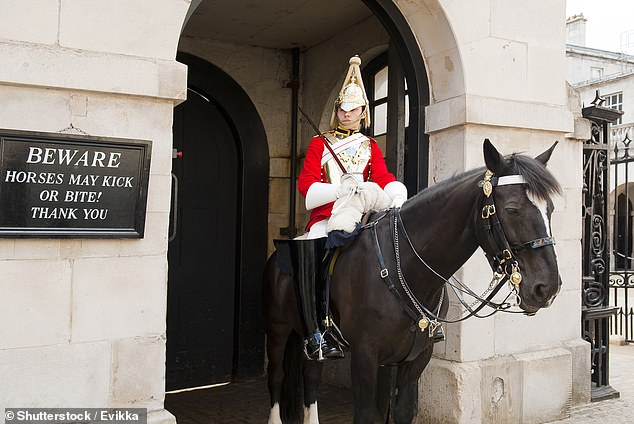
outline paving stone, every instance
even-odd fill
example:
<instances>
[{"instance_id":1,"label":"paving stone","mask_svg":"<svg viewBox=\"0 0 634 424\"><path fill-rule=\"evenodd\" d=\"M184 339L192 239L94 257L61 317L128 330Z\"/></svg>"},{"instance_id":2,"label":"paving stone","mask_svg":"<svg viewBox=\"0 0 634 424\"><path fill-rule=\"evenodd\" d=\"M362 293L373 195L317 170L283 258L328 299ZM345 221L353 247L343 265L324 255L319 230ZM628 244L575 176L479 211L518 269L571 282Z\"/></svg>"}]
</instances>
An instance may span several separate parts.
<instances>
[{"instance_id":1,"label":"paving stone","mask_svg":"<svg viewBox=\"0 0 634 424\"><path fill-rule=\"evenodd\" d=\"M251 381L234 383L214 388L166 395L165 408L176 416L178 424L242 424L263 423L267 421L269 410L268 390L264 378ZM610 385L621 394L619 398L581 405L572 408L570 417L562 420L554 421L547 424L625 424L634 422L634 345L621 346L610 344ZM320 406L319 415L321 424L348 424L352 422L352 396L349 390L331 386L322 386L318 395Z\"/></svg>"}]
</instances>

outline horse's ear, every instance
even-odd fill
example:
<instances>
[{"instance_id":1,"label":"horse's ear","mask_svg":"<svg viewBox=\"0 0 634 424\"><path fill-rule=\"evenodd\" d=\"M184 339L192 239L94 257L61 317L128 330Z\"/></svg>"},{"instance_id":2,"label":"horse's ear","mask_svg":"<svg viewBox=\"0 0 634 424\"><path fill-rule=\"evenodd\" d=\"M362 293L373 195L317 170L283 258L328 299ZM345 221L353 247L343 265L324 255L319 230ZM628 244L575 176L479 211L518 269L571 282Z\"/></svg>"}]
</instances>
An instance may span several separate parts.
<instances>
[{"instance_id":1,"label":"horse's ear","mask_svg":"<svg viewBox=\"0 0 634 424\"><path fill-rule=\"evenodd\" d=\"M487 169L495 174L499 174L503 169L505 162L504 158L497 150L493 145L488 138L484 140L483 150L485 162Z\"/></svg>"},{"instance_id":2,"label":"horse's ear","mask_svg":"<svg viewBox=\"0 0 634 424\"><path fill-rule=\"evenodd\" d=\"M555 141L553 145L547 150L541 154L536 157L535 159L545 165L546 165L554 149L558 143L558 141Z\"/></svg>"}]
</instances>

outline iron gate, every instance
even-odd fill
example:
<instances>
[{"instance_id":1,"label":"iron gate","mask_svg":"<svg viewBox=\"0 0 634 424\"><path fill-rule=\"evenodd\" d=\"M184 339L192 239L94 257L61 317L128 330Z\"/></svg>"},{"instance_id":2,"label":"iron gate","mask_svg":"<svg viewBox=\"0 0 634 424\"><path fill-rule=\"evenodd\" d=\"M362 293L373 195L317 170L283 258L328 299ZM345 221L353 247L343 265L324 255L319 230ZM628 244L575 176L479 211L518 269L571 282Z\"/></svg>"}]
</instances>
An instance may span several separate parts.
<instances>
[{"instance_id":1,"label":"iron gate","mask_svg":"<svg viewBox=\"0 0 634 424\"><path fill-rule=\"evenodd\" d=\"M634 166L634 153L630 149L631 140L629 132L633 129L629 126L610 130L611 140L610 169L612 173L611 180L611 208L612 213L610 225L613 237L609 284L610 290L610 304L618 309L611 323L610 334L618 336L628 343L634 342L633 329L633 308L630 302L629 293L634 286L633 222L633 207L630 195L634 195L634 188L629 185L634 184L630 178L630 167ZM634 178L634 168L632 168L632 178Z\"/></svg>"},{"instance_id":2,"label":"iron gate","mask_svg":"<svg viewBox=\"0 0 634 424\"><path fill-rule=\"evenodd\" d=\"M584 169L583 196L583 229L582 244L583 248L582 279L582 337L591 344L592 376L592 401L616 397L620 394L609 385L609 350L610 320L618 308L610 305L609 298L609 285L611 264L609 223L610 163L608 128L610 123L615 121L623 112L601 106L604 100L598 94L592 105L582 109L583 116L591 121L592 129L592 136L584 145L583 161Z\"/></svg>"}]
</instances>

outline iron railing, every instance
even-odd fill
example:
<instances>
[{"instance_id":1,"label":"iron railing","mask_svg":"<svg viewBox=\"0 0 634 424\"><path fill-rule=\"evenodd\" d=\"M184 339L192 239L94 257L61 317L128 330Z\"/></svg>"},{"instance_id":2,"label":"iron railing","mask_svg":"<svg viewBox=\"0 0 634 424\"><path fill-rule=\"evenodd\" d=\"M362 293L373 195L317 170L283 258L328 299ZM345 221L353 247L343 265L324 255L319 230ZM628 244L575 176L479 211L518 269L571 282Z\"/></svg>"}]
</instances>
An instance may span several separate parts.
<instances>
[{"instance_id":1,"label":"iron railing","mask_svg":"<svg viewBox=\"0 0 634 424\"><path fill-rule=\"evenodd\" d=\"M583 108L582 115L592 122L592 136L584 145L583 219L582 306L582 337L591 344L592 376L591 396L593 401L616 397L620 394L609 385L609 350L610 320L617 308L610 305L609 298L610 254L609 209L610 159L608 141L608 132L609 124L617 119L622 113L602 106L604 100L598 94L591 106Z\"/></svg>"},{"instance_id":2,"label":"iron railing","mask_svg":"<svg viewBox=\"0 0 634 424\"><path fill-rule=\"evenodd\" d=\"M612 236L612 255L611 259L609 284L611 295L609 304L617 308L615 315L611 321L610 334L618 336L628 343L634 342L633 330L634 326L634 310L628 295L634 288L634 265L633 224L634 210L630 196L634 194L634 175L634 145L630 146L634 129L634 125L623 125L610 129L610 136L611 202L610 209L612 213L610 224Z\"/></svg>"}]
</instances>

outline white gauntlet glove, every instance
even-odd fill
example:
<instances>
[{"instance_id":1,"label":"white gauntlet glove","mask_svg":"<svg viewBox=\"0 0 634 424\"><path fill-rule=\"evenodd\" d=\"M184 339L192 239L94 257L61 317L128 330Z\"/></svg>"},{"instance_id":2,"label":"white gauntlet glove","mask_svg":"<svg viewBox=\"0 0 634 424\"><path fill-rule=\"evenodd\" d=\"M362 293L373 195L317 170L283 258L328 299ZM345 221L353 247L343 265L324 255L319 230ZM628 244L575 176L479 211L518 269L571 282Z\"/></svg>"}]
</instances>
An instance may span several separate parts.
<instances>
[{"instance_id":1,"label":"white gauntlet glove","mask_svg":"<svg viewBox=\"0 0 634 424\"><path fill-rule=\"evenodd\" d=\"M333 202L337 199L337 193L338 185L327 183L315 182L309 187L305 199L306 210L310 210L328 203Z\"/></svg>"},{"instance_id":2,"label":"white gauntlet glove","mask_svg":"<svg viewBox=\"0 0 634 424\"><path fill-rule=\"evenodd\" d=\"M404 184L398 181L394 181L387 184L383 189L386 194L391 198L392 202L391 207L401 207L403 203L407 200L407 189Z\"/></svg>"},{"instance_id":3,"label":"white gauntlet glove","mask_svg":"<svg viewBox=\"0 0 634 424\"><path fill-rule=\"evenodd\" d=\"M336 193L338 199L347 196L358 193L363 188L362 174L351 174L347 173L342 175L339 186Z\"/></svg>"}]
</instances>

